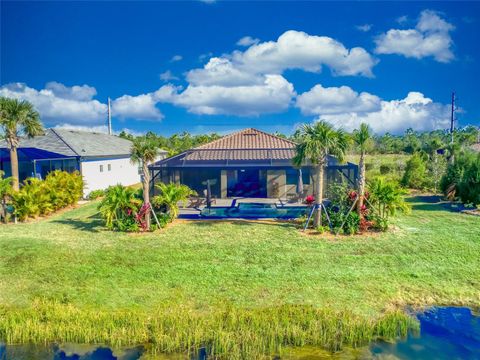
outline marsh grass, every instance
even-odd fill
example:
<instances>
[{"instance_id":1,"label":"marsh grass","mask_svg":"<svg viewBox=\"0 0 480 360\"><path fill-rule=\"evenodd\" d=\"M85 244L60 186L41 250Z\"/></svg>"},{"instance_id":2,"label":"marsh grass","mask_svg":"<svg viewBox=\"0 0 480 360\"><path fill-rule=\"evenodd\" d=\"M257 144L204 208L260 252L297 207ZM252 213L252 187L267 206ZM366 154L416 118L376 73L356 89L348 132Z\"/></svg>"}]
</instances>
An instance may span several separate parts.
<instances>
[{"instance_id":1,"label":"marsh grass","mask_svg":"<svg viewBox=\"0 0 480 360\"><path fill-rule=\"evenodd\" d=\"M79 309L71 305L41 301L27 309L0 308L0 337L11 343L44 343L57 342L105 344L115 347L144 344L150 353L194 353L201 348L206 348L208 353L215 358L242 359L255 358L282 353L283 348L309 346L321 347L335 352L346 346L358 347L378 338L392 339L401 336L405 336L408 330L417 327L416 321L399 311L395 311L382 315L379 319L366 318L347 313L301 305L284 305L277 307L250 309L242 309L231 306L225 306L207 313L197 312L185 307L161 308L149 312L139 311L103 311Z\"/></svg>"}]
</instances>

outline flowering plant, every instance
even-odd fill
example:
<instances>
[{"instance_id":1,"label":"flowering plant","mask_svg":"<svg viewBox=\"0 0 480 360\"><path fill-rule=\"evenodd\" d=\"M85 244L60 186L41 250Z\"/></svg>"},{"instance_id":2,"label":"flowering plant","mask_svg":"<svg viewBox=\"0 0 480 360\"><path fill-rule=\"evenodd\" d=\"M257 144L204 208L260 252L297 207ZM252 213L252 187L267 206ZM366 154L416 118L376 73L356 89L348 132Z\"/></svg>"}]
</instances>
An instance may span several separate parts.
<instances>
[{"instance_id":1,"label":"flowering plant","mask_svg":"<svg viewBox=\"0 0 480 360\"><path fill-rule=\"evenodd\" d=\"M311 195L307 196L305 199L305 203L309 205L313 204L315 200L315 198Z\"/></svg>"}]
</instances>

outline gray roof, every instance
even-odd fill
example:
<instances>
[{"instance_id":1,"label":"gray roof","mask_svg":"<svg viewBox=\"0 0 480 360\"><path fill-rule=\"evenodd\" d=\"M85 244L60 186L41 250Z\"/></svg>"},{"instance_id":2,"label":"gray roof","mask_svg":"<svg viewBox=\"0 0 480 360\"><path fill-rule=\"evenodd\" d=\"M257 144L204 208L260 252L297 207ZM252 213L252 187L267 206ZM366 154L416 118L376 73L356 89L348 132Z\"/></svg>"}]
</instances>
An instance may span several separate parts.
<instances>
[{"instance_id":1,"label":"gray roof","mask_svg":"<svg viewBox=\"0 0 480 360\"><path fill-rule=\"evenodd\" d=\"M112 135L102 133L86 132L64 129L47 129L43 135L32 138L22 138L20 142L20 148L36 148L64 155L66 157L95 157L118 156L129 156L132 143L131 141ZM0 141L0 147L6 147L5 141Z\"/></svg>"}]
</instances>

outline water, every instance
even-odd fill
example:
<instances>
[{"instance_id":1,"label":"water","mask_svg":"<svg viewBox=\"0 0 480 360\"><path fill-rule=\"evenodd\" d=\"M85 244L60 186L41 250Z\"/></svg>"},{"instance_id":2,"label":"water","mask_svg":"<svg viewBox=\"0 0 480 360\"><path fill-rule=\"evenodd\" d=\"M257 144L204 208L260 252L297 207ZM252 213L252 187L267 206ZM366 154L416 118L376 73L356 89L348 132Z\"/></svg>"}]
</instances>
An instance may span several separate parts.
<instances>
[{"instance_id":1,"label":"water","mask_svg":"<svg viewBox=\"0 0 480 360\"><path fill-rule=\"evenodd\" d=\"M277 206L276 204L254 203L239 203L235 206L225 207L216 207L204 208L201 212L199 217L204 218L216 219L229 218L256 219L265 218L290 219L297 218L307 214L310 208L303 206Z\"/></svg>"},{"instance_id":2,"label":"water","mask_svg":"<svg viewBox=\"0 0 480 360\"><path fill-rule=\"evenodd\" d=\"M467 308L449 307L435 307L417 315L420 322L420 334L410 334L404 339L393 342L377 341L366 347L358 349L346 349L340 353L331 354L321 349L309 348L290 349L281 359L296 360L345 359L436 359L440 360L469 359L480 359L480 316ZM48 360L141 360L144 349L139 347L114 351L106 347L86 345L67 344L60 346L56 345L47 347L29 345L13 346L7 346L0 344L0 360L25 360L29 359ZM159 356L158 359L185 359L185 355L173 355L171 356ZM200 352L200 356L194 360L205 360L205 352Z\"/></svg>"}]
</instances>

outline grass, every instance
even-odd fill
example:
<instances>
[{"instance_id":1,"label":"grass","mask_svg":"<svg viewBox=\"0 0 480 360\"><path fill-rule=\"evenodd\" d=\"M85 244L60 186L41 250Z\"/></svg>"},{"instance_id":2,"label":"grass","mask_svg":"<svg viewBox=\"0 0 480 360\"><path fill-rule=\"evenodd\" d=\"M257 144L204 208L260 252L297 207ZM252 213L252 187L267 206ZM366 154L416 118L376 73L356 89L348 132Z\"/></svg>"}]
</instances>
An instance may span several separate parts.
<instances>
[{"instance_id":1,"label":"grass","mask_svg":"<svg viewBox=\"0 0 480 360\"><path fill-rule=\"evenodd\" d=\"M252 358L262 354L280 353L284 346L316 345L336 351L346 345L360 345L378 336L391 337L404 333L413 322L400 311L406 305L454 304L479 307L480 301L480 218L451 212L429 198L410 198L413 208L412 214L396 218L391 232L370 237L339 237L335 239L304 235L288 223L220 222L180 222L159 233L136 235L107 232L96 215L95 202L51 218L26 224L0 226L0 337L12 342L68 341L106 343L116 345L148 343L152 349L164 352L187 352L204 345L220 357Z\"/></svg>"},{"instance_id":2,"label":"grass","mask_svg":"<svg viewBox=\"0 0 480 360\"><path fill-rule=\"evenodd\" d=\"M367 179L372 179L379 176L384 176L390 179L396 180L400 180L402 178L407 162L412 155L406 154L375 154L373 155L366 155L366 175ZM354 163L358 165L360 156L352 154L348 155L346 160ZM381 169L382 165L386 165L389 166L389 170L382 174Z\"/></svg>"}]
</instances>

